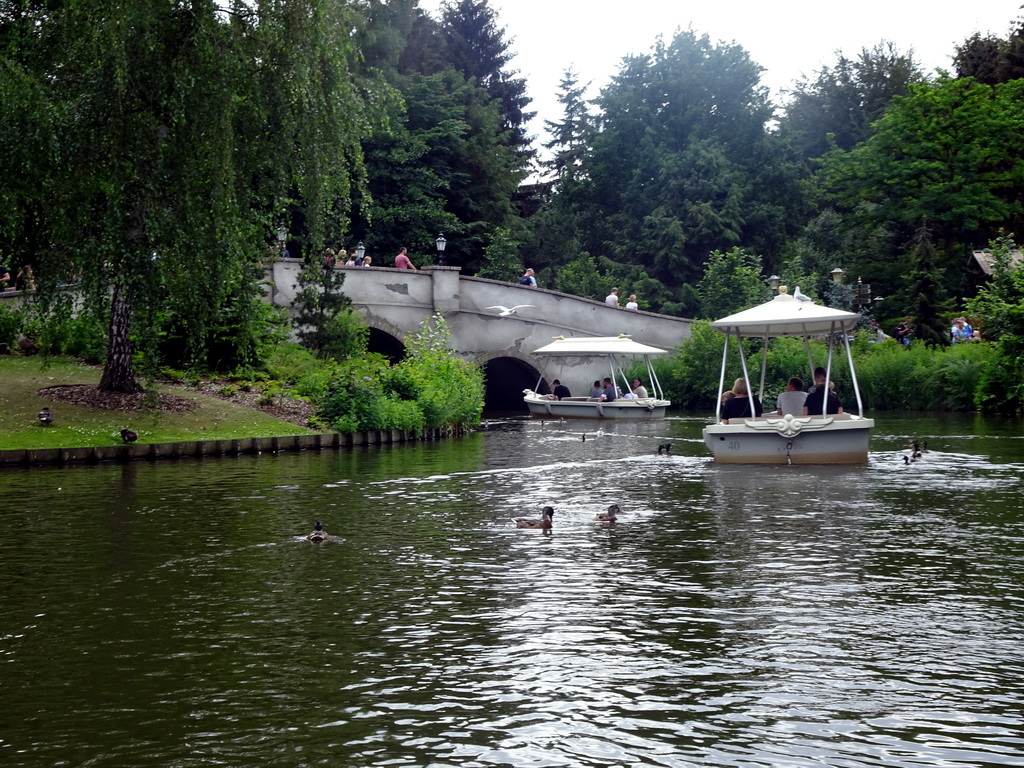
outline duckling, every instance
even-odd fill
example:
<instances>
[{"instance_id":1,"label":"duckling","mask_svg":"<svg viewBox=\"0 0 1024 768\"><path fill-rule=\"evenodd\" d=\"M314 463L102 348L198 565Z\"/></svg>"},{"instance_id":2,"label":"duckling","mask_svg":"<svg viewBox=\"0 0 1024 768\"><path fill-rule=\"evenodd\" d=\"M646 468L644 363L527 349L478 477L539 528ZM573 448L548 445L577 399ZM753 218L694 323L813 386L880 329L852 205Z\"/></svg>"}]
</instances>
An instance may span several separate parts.
<instances>
[{"instance_id":1,"label":"duckling","mask_svg":"<svg viewBox=\"0 0 1024 768\"><path fill-rule=\"evenodd\" d=\"M613 504L608 507L607 513L598 513L594 519L601 522L605 522L614 524L617 518L617 514L621 511L619 506L617 504Z\"/></svg>"},{"instance_id":2,"label":"duckling","mask_svg":"<svg viewBox=\"0 0 1024 768\"><path fill-rule=\"evenodd\" d=\"M672 445L671 443L667 443L658 446L658 455L666 454L670 454Z\"/></svg>"},{"instance_id":3,"label":"duckling","mask_svg":"<svg viewBox=\"0 0 1024 768\"><path fill-rule=\"evenodd\" d=\"M323 530L322 521L318 520L315 523L315 528L311 533L306 536L307 540L317 543L325 541L330 538L329 534Z\"/></svg>"},{"instance_id":4,"label":"duckling","mask_svg":"<svg viewBox=\"0 0 1024 768\"><path fill-rule=\"evenodd\" d=\"M552 529L553 508L549 506L545 506L542 510L542 515L541 519L515 518L513 520L517 528L534 529Z\"/></svg>"},{"instance_id":5,"label":"duckling","mask_svg":"<svg viewBox=\"0 0 1024 768\"><path fill-rule=\"evenodd\" d=\"M138 434L136 431L125 428L120 431L123 442L127 444L136 442L138 439Z\"/></svg>"},{"instance_id":6,"label":"duckling","mask_svg":"<svg viewBox=\"0 0 1024 768\"><path fill-rule=\"evenodd\" d=\"M48 407L43 407L38 414L38 420L42 426L48 426L52 424L54 416Z\"/></svg>"}]
</instances>

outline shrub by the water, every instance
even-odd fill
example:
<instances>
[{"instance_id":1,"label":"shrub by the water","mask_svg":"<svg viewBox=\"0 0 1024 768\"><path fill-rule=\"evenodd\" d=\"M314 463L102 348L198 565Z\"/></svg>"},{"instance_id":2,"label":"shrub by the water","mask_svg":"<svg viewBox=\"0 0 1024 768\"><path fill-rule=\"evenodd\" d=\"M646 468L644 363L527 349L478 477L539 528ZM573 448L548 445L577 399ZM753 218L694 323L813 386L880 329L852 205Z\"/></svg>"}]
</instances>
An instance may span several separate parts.
<instances>
[{"instance_id":1,"label":"shrub by the water","mask_svg":"<svg viewBox=\"0 0 1024 768\"><path fill-rule=\"evenodd\" d=\"M922 344L901 345L893 340L872 344L870 332L859 333L851 348L865 411L904 410L971 410L975 408L999 410L1014 379L1013 361L1006 361L995 346L984 342L930 348ZM719 387L724 336L705 321L695 321L691 328L692 336L675 353L655 360L655 370L668 396L676 407L713 411ZM811 365L802 338L781 338L770 342L766 363L764 409L770 410L791 376L801 376L806 387L811 384L810 366L826 366L828 350L824 340L810 340ZM847 411L856 412L856 397L844 347L839 341L832 360L831 378ZM761 373L761 341L747 338L743 343L752 387L758 389ZM734 337L730 342L725 389L730 389L735 378L743 376Z\"/></svg>"},{"instance_id":2,"label":"shrub by the water","mask_svg":"<svg viewBox=\"0 0 1024 768\"><path fill-rule=\"evenodd\" d=\"M318 403L318 416L336 429L343 432L392 429L405 430L479 424L484 400L483 376L479 367L461 360L450 350L450 333L442 317L436 316L424 323L422 329L407 342L407 357L400 363L392 367L382 355L369 354L333 363L305 377L297 389Z\"/></svg>"}]
</instances>

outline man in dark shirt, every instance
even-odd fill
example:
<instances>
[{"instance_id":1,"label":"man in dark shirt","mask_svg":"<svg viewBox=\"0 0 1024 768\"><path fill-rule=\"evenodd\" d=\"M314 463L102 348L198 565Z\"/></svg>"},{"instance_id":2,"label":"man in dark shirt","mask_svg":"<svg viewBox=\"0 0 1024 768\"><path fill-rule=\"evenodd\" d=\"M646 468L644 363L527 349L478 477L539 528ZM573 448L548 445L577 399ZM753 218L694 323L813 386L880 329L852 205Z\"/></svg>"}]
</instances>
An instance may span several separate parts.
<instances>
[{"instance_id":1,"label":"man in dark shirt","mask_svg":"<svg viewBox=\"0 0 1024 768\"><path fill-rule=\"evenodd\" d=\"M554 399L561 400L561 399L571 397L571 393L567 386L561 384L559 380L555 379L553 382L554 385L553 394Z\"/></svg>"},{"instance_id":2,"label":"man in dark shirt","mask_svg":"<svg viewBox=\"0 0 1024 768\"><path fill-rule=\"evenodd\" d=\"M838 396L828 388L824 386L819 386L809 393L806 398L803 411L804 415L819 416L822 414L823 406L823 399L827 392L827 399L825 403L826 414L833 414L844 413Z\"/></svg>"}]
</instances>

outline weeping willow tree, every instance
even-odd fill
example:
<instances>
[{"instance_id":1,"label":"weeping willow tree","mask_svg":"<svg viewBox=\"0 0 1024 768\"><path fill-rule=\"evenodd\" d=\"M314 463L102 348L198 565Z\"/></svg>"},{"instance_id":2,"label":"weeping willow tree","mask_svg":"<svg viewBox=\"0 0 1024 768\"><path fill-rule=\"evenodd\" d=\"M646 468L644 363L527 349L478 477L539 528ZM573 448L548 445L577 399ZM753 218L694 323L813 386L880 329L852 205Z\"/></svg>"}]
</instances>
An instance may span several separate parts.
<instances>
[{"instance_id":1,"label":"weeping willow tree","mask_svg":"<svg viewBox=\"0 0 1024 768\"><path fill-rule=\"evenodd\" d=\"M41 310L49 318L70 312L68 292L55 290L61 285L78 284L81 303L108 323L108 349L101 390L139 391L138 372L155 364L160 319L173 315L193 359L199 359L210 333L227 304L237 320L239 308L258 299L259 261L265 256L271 231L291 203L303 206L311 245L319 251L326 239L347 228L346 203L363 174L358 129L372 85L357 81L352 31L359 22L355 0L231 0L74 0L58 3L0 0L1 125L16 120L23 129L18 181L0 180L0 194L29 200L7 221L9 238L32 230ZM256 332L243 318L235 330L243 336Z\"/></svg>"}]
</instances>

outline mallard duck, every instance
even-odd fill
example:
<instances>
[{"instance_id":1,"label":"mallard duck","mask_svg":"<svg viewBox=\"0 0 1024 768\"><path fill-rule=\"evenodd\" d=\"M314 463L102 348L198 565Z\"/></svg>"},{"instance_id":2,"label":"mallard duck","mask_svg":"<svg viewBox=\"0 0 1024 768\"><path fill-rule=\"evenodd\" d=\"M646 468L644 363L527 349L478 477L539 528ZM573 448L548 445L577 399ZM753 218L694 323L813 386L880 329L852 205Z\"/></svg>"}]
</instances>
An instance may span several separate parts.
<instances>
[{"instance_id":1,"label":"mallard duck","mask_svg":"<svg viewBox=\"0 0 1024 768\"><path fill-rule=\"evenodd\" d=\"M658 455L662 455L663 453L667 454L671 454L672 443L667 443L658 446Z\"/></svg>"},{"instance_id":2,"label":"mallard duck","mask_svg":"<svg viewBox=\"0 0 1024 768\"><path fill-rule=\"evenodd\" d=\"M552 528L552 518L554 511L549 505L542 508L542 517L538 519L518 518L512 519L517 528L534 529L548 529Z\"/></svg>"},{"instance_id":3,"label":"mallard duck","mask_svg":"<svg viewBox=\"0 0 1024 768\"><path fill-rule=\"evenodd\" d=\"M608 507L607 513L600 513L595 516L595 520L603 522L615 523L617 518L617 514L621 511L619 506L617 504L613 504Z\"/></svg>"},{"instance_id":4,"label":"mallard duck","mask_svg":"<svg viewBox=\"0 0 1024 768\"><path fill-rule=\"evenodd\" d=\"M314 530L305 538L312 542L322 542L328 540L330 537L328 533L323 530L322 522L317 519Z\"/></svg>"},{"instance_id":5,"label":"mallard duck","mask_svg":"<svg viewBox=\"0 0 1024 768\"><path fill-rule=\"evenodd\" d=\"M48 407L43 407L38 414L38 420L42 426L49 426L53 422L54 416Z\"/></svg>"},{"instance_id":6,"label":"mallard duck","mask_svg":"<svg viewBox=\"0 0 1024 768\"><path fill-rule=\"evenodd\" d=\"M136 442L138 439L138 434L136 431L125 428L120 431L123 442L127 444Z\"/></svg>"}]
</instances>

